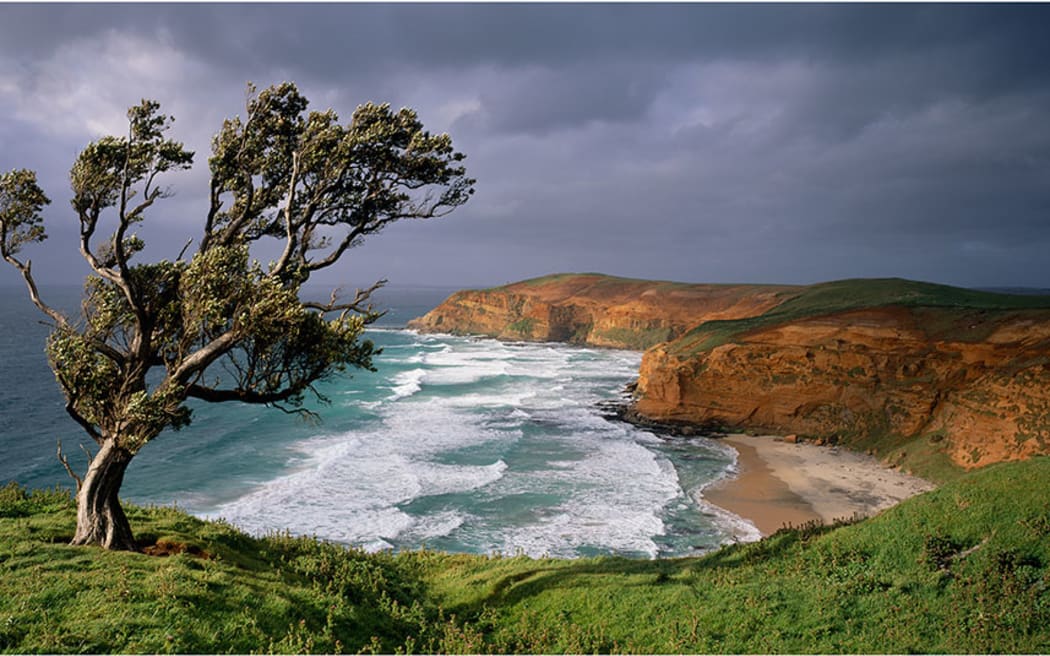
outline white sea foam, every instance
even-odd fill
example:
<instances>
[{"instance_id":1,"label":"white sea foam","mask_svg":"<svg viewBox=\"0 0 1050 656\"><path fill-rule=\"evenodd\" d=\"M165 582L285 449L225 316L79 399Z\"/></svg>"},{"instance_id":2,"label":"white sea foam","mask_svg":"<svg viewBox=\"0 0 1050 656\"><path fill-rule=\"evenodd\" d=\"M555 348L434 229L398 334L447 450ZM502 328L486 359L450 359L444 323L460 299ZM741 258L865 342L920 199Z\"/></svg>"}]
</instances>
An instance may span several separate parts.
<instances>
[{"instance_id":1,"label":"white sea foam","mask_svg":"<svg viewBox=\"0 0 1050 656\"><path fill-rule=\"evenodd\" d=\"M417 368L397 374L393 379L394 384L393 391L393 395L388 399L395 400L413 395L421 390L421 384L427 372L421 368Z\"/></svg>"},{"instance_id":2,"label":"white sea foam","mask_svg":"<svg viewBox=\"0 0 1050 656\"><path fill-rule=\"evenodd\" d=\"M473 350L453 350L432 352L424 356L424 362L428 367L427 382L436 385L450 385L475 383L485 379L507 375L510 368L503 353L494 349L482 351Z\"/></svg>"},{"instance_id":3,"label":"white sea foam","mask_svg":"<svg viewBox=\"0 0 1050 656\"><path fill-rule=\"evenodd\" d=\"M349 433L320 436L296 443L296 468L211 510L211 516L221 516L255 533L281 528L376 549L417 545L436 538L472 551L575 556L590 550L657 556L664 547L656 542L668 535L667 509L693 502L724 528L726 535L750 535L704 503L701 490L691 499L684 494L674 464L659 452L660 440L650 433L600 417L594 403L616 397L624 384L635 376L640 354L542 344L507 344L485 339L415 334L403 331L380 335L396 342L385 350L399 371L377 389L391 394L382 400L354 403L370 409L374 417ZM374 390L358 378L347 384L375 399Z\"/></svg>"},{"instance_id":4,"label":"white sea foam","mask_svg":"<svg viewBox=\"0 0 1050 656\"><path fill-rule=\"evenodd\" d=\"M279 526L298 534L310 534L364 546L383 546L417 523L417 519L401 510L399 505L420 497L473 490L499 479L508 466L502 460L483 466L439 464L418 459L434 445L411 440L385 439L382 429L372 434L320 437L299 444L299 450L310 454L309 460L295 472L269 482L237 500L222 505L207 514L224 518L249 531L259 533Z\"/></svg>"},{"instance_id":5,"label":"white sea foam","mask_svg":"<svg viewBox=\"0 0 1050 656\"><path fill-rule=\"evenodd\" d=\"M456 511L441 511L428 515L415 517L412 525L401 532L399 537L401 541L408 541L419 544L425 544L427 540L447 536L465 524L468 518L464 513Z\"/></svg>"},{"instance_id":6,"label":"white sea foam","mask_svg":"<svg viewBox=\"0 0 1050 656\"><path fill-rule=\"evenodd\" d=\"M563 502L553 507L537 521L508 529L492 539L489 549L505 553L520 551L532 556L547 555L572 558L585 548L611 549L618 552L657 555L659 549L652 537L664 534L666 528L661 517L664 506L681 494L673 466L665 459L627 439L616 439L614 430L603 433L590 433L568 438L586 454L577 459L549 461L544 471L534 472L529 476L501 481L501 487L511 494L532 491L553 491L571 489L573 494Z\"/></svg>"}]
</instances>

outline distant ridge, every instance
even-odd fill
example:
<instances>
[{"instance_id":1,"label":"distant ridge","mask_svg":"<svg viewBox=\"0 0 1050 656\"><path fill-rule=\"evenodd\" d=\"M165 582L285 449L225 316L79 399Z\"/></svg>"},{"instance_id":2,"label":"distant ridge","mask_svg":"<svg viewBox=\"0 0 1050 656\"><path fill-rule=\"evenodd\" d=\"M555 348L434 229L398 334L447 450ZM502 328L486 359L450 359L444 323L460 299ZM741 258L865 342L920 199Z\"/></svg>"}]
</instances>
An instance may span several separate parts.
<instances>
[{"instance_id":1,"label":"distant ridge","mask_svg":"<svg viewBox=\"0 0 1050 656\"><path fill-rule=\"evenodd\" d=\"M1050 296L1050 288L1020 287L990 287L980 288L973 289L994 293L1020 295L1033 295Z\"/></svg>"}]
</instances>

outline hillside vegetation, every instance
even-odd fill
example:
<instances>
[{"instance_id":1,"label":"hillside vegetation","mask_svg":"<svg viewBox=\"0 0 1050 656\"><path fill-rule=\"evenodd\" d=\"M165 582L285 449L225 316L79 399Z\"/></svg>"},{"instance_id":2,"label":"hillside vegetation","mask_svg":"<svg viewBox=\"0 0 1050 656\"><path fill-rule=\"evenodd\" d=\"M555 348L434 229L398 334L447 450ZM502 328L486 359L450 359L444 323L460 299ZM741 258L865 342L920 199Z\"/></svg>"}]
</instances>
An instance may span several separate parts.
<instances>
[{"instance_id":1,"label":"hillside vegetation","mask_svg":"<svg viewBox=\"0 0 1050 656\"><path fill-rule=\"evenodd\" d=\"M66 546L74 527L73 507L66 492L27 492L13 485L0 490L0 649L9 652L596 652L1050 652L1050 501L1045 494L1050 458L982 468L873 518L849 526L784 530L756 544L730 546L705 557L651 561L605 558L565 560L455 555L427 552L367 554L307 538L285 536L249 537L222 523L202 521L168 508L130 508L140 536L169 557Z\"/></svg>"}]
</instances>

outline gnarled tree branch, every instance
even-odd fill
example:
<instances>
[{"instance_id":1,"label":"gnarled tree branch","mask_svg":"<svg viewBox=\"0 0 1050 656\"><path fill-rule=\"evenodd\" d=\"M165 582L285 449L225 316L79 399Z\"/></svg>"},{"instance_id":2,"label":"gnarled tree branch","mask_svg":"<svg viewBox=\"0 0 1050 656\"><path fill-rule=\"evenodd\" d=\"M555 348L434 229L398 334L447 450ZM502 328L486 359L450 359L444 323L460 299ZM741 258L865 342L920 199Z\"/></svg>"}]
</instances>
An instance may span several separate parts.
<instances>
[{"instance_id":1,"label":"gnarled tree branch","mask_svg":"<svg viewBox=\"0 0 1050 656\"><path fill-rule=\"evenodd\" d=\"M78 494L83 486L83 479L74 472L63 452L61 440L57 441L57 452L56 454L58 459L65 469L68 475L73 478L76 484L76 490Z\"/></svg>"}]
</instances>

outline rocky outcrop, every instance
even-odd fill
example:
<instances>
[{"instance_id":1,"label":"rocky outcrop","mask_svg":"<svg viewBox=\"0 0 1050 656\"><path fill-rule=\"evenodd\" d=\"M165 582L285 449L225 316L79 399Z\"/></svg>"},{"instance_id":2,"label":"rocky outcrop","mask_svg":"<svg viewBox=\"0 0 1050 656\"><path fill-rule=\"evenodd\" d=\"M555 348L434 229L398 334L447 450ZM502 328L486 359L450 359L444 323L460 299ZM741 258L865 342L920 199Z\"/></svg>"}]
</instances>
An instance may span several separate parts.
<instances>
[{"instance_id":1,"label":"rocky outcrop","mask_svg":"<svg viewBox=\"0 0 1050 656\"><path fill-rule=\"evenodd\" d=\"M702 285L634 280L591 274L562 274L526 281L492 289L457 292L428 314L409 323L409 327L425 332L484 335L502 339L530 341L551 341L640 350L675 338L704 321L716 319L733 319L758 315L779 303L797 288L786 286L754 285Z\"/></svg>"},{"instance_id":2,"label":"rocky outcrop","mask_svg":"<svg viewBox=\"0 0 1050 656\"><path fill-rule=\"evenodd\" d=\"M925 472L936 471L940 460L965 469L1050 452L1050 310L988 312L948 308L910 308L897 306L856 310L802 319L747 332L710 349L692 350L682 344L663 344L646 352L641 366L635 412L653 420L805 435L873 450L890 460Z\"/></svg>"}]
</instances>

